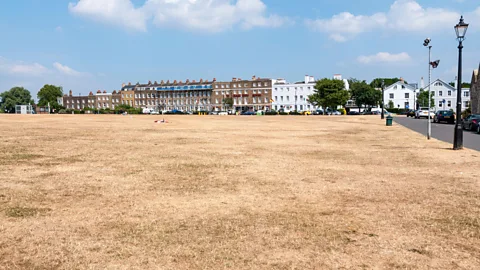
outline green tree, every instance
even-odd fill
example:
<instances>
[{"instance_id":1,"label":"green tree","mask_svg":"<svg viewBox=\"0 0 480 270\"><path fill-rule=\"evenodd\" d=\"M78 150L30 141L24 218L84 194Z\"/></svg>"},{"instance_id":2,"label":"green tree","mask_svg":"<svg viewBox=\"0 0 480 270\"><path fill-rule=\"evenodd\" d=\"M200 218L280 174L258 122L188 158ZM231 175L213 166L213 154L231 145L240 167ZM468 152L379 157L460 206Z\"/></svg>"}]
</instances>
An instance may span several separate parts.
<instances>
[{"instance_id":1,"label":"green tree","mask_svg":"<svg viewBox=\"0 0 480 270\"><path fill-rule=\"evenodd\" d=\"M223 102L224 106L226 106L226 108L232 108L234 103L233 98L229 97L225 98L224 97Z\"/></svg>"},{"instance_id":2,"label":"green tree","mask_svg":"<svg viewBox=\"0 0 480 270\"><path fill-rule=\"evenodd\" d=\"M428 91L424 91L423 89L420 89L420 92L417 99L417 102L420 107L428 107ZM430 97L431 106L434 107L435 105L435 103L433 97L433 92L432 95Z\"/></svg>"},{"instance_id":3,"label":"green tree","mask_svg":"<svg viewBox=\"0 0 480 270\"><path fill-rule=\"evenodd\" d=\"M394 109L395 106L393 101L391 100L389 100L388 105L389 110L390 109Z\"/></svg>"},{"instance_id":4,"label":"green tree","mask_svg":"<svg viewBox=\"0 0 480 270\"><path fill-rule=\"evenodd\" d=\"M63 91L62 87L51 85L45 84L40 90L37 94L37 98L39 99L38 106L46 106L50 103L50 108L53 109L57 110L57 111L63 107L57 103L57 98L63 96Z\"/></svg>"},{"instance_id":5,"label":"green tree","mask_svg":"<svg viewBox=\"0 0 480 270\"><path fill-rule=\"evenodd\" d=\"M308 97L310 103L311 103L315 106L321 106L324 110L324 112L326 108L336 109L340 105L344 106L348 100L350 96L349 92L345 88L344 82L342 80L338 80L325 78L316 82L314 93Z\"/></svg>"},{"instance_id":6,"label":"green tree","mask_svg":"<svg viewBox=\"0 0 480 270\"><path fill-rule=\"evenodd\" d=\"M23 105L34 104L34 102L31 97L30 91L22 87L13 87L8 91L1 93L0 96L1 101L0 102L0 110L4 112L12 113L15 112L15 106L18 105Z\"/></svg>"},{"instance_id":7,"label":"green tree","mask_svg":"<svg viewBox=\"0 0 480 270\"><path fill-rule=\"evenodd\" d=\"M463 82L462 84L462 88L471 88L471 84L467 82ZM455 82L450 82L449 85L453 87L455 87Z\"/></svg>"},{"instance_id":8,"label":"green tree","mask_svg":"<svg viewBox=\"0 0 480 270\"><path fill-rule=\"evenodd\" d=\"M384 86L387 87L401 80L398 78L377 78L373 80L372 81L370 84L371 87L376 88L381 88L382 84L382 79L384 82ZM405 83L407 83L406 80Z\"/></svg>"},{"instance_id":9,"label":"green tree","mask_svg":"<svg viewBox=\"0 0 480 270\"><path fill-rule=\"evenodd\" d=\"M354 99L360 110L363 105L368 106L375 106L379 104L381 100L381 92L375 89L364 81L359 81L354 79L350 81L350 88L352 99Z\"/></svg>"}]
</instances>

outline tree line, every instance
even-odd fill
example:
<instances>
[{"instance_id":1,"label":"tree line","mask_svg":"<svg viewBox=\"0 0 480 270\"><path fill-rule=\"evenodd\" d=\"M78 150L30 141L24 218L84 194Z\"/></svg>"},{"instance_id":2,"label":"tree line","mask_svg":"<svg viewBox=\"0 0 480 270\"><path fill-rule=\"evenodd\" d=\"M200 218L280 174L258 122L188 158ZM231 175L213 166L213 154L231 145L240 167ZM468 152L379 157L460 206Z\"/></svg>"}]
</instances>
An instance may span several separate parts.
<instances>
[{"instance_id":1,"label":"tree line","mask_svg":"<svg viewBox=\"0 0 480 270\"><path fill-rule=\"evenodd\" d=\"M0 112L5 113L14 113L17 105L31 105L35 104L33 99L29 90L22 87L14 87L9 90L2 93L0 93ZM60 86L50 85L46 84L41 88L37 94L38 104L36 105L42 107L50 105L51 110L58 111L63 108L60 104L58 104L57 98L63 96L63 88Z\"/></svg>"}]
</instances>

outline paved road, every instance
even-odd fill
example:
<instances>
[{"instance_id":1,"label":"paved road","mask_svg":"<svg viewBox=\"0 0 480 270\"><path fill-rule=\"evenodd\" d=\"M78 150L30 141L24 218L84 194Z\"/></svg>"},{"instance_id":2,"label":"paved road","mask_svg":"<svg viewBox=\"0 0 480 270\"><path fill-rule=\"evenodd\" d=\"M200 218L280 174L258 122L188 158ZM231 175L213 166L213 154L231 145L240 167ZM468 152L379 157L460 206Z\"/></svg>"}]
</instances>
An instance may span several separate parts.
<instances>
[{"instance_id":1,"label":"paved road","mask_svg":"<svg viewBox=\"0 0 480 270\"><path fill-rule=\"evenodd\" d=\"M432 137L436 139L451 143L453 148L454 125L448 124L440 124L432 123ZM426 119L416 119L399 116L394 118L395 122L412 130L422 134L426 137L427 131L427 124ZM480 135L473 132L468 131L464 131L463 135L464 139L464 147L480 151Z\"/></svg>"}]
</instances>

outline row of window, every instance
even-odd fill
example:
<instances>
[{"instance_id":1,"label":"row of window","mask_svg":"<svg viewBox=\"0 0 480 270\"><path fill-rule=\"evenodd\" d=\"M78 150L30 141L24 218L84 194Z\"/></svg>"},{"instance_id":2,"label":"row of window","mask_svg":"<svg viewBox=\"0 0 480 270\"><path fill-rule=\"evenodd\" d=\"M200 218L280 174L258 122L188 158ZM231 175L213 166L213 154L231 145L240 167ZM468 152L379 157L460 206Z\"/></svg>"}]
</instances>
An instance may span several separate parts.
<instances>
[{"instance_id":1,"label":"row of window","mask_svg":"<svg viewBox=\"0 0 480 270\"><path fill-rule=\"evenodd\" d=\"M463 92L463 96L465 97L469 97L470 96L470 92L466 91L467 92ZM394 99L395 94L394 93L390 93L389 96L390 99ZM407 98L411 97L410 96L409 93L404 93L404 97ZM447 96L452 96L452 92L450 89L447 93ZM443 96L443 91L439 91L438 94L438 96ZM432 91L431 94L433 96L435 95L435 91ZM418 92L417 95L418 97Z\"/></svg>"},{"instance_id":2,"label":"row of window","mask_svg":"<svg viewBox=\"0 0 480 270\"><path fill-rule=\"evenodd\" d=\"M219 88L223 89L226 88L230 88L230 84L222 84L220 85L218 84L214 87L218 89ZM253 87L262 87L262 83L260 82L256 83L253 83ZM242 84L238 83L240 84L232 84L233 88L237 88L237 85L238 87L238 88L242 88ZM268 82L264 82L263 85L265 87L269 86L269 84ZM245 83L244 82L243 87L247 88L248 87L248 83Z\"/></svg>"},{"instance_id":3,"label":"row of window","mask_svg":"<svg viewBox=\"0 0 480 270\"><path fill-rule=\"evenodd\" d=\"M234 96L236 94L242 94L242 90L235 90L231 91L215 91L216 95L222 95L229 94L233 92ZM255 94L261 94L262 92L262 90L258 89L260 90L253 90L252 93ZM268 89L265 89L263 90L265 94L268 94ZM245 94L248 94L248 90L243 90L244 95Z\"/></svg>"},{"instance_id":4,"label":"row of window","mask_svg":"<svg viewBox=\"0 0 480 270\"><path fill-rule=\"evenodd\" d=\"M300 95L300 101L306 101L306 97L305 99L303 95ZM283 102L284 100L284 96L280 96L280 101ZM275 102L278 102L278 96L275 96L274 99ZM290 96L286 96L286 101L290 101ZM298 96L295 96L295 101L298 101Z\"/></svg>"},{"instance_id":5,"label":"row of window","mask_svg":"<svg viewBox=\"0 0 480 270\"><path fill-rule=\"evenodd\" d=\"M304 87L282 87L278 88L275 88L275 91L285 91L283 90L290 91L291 89L294 90L298 90L303 91L304 89ZM311 90L311 87L309 86L305 88L308 90Z\"/></svg>"},{"instance_id":6,"label":"row of window","mask_svg":"<svg viewBox=\"0 0 480 270\"><path fill-rule=\"evenodd\" d=\"M180 105L199 104L209 104L211 103L209 99L205 99L197 101L189 100L135 100L135 104L136 106L145 105L150 105L152 106L165 104L172 105ZM128 105L132 105L130 100L129 102L127 102Z\"/></svg>"},{"instance_id":7,"label":"row of window","mask_svg":"<svg viewBox=\"0 0 480 270\"><path fill-rule=\"evenodd\" d=\"M144 94L146 93L139 94L135 94L134 97L137 98L172 98L182 97L180 98L187 97L198 97L196 96L210 97L211 93L207 91L203 91L199 92L186 92L188 93L182 92L175 92L171 93L171 92L166 93L162 92L156 94L152 93L151 95L150 93ZM124 98L124 96L122 93L122 98ZM130 97L132 97L132 94L130 94ZM128 97L128 94L125 95Z\"/></svg>"},{"instance_id":8,"label":"row of window","mask_svg":"<svg viewBox=\"0 0 480 270\"><path fill-rule=\"evenodd\" d=\"M260 97L253 97L252 99L252 103L254 104L258 103L262 103L262 98ZM234 104L242 104L242 99L243 98L233 98ZM248 99L249 98L245 97L243 99L244 100L244 104L248 104ZM215 99L215 104L220 104L222 101L218 99ZM269 99L265 97L263 103L269 103Z\"/></svg>"}]
</instances>

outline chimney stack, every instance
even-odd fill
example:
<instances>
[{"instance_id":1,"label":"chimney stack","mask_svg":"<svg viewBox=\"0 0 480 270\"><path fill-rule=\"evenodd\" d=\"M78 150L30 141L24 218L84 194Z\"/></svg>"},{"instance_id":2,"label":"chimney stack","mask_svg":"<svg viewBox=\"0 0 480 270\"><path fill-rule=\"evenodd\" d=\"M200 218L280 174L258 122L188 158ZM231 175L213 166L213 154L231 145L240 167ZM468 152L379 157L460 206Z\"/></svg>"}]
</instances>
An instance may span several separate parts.
<instances>
[{"instance_id":1,"label":"chimney stack","mask_svg":"<svg viewBox=\"0 0 480 270\"><path fill-rule=\"evenodd\" d=\"M454 83L455 91L457 89L458 85L458 76L455 76L455 80Z\"/></svg>"},{"instance_id":2,"label":"chimney stack","mask_svg":"<svg viewBox=\"0 0 480 270\"><path fill-rule=\"evenodd\" d=\"M128 82L128 86L131 86L131 82Z\"/></svg>"},{"instance_id":3,"label":"chimney stack","mask_svg":"<svg viewBox=\"0 0 480 270\"><path fill-rule=\"evenodd\" d=\"M187 79L186 82L186 84L190 83L189 79Z\"/></svg>"},{"instance_id":4,"label":"chimney stack","mask_svg":"<svg viewBox=\"0 0 480 270\"><path fill-rule=\"evenodd\" d=\"M151 85L151 81L149 79L148 84L149 85Z\"/></svg>"},{"instance_id":5,"label":"chimney stack","mask_svg":"<svg viewBox=\"0 0 480 270\"><path fill-rule=\"evenodd\" d=\"M254 74L252 77L252 80L256 80L256 76Z\"/></svg>"},{"instance_id":6,"label":"chimney stack","mask_svg":"<svg viewBox=\"0 0 480 270\"><path fill-rule=\"evenodd\" d=\"M193 83L196 83L196 80L192 80Z\"/></svg>"},{"instance_id":7,"label":"chimney stack","mask_svg":"<svg viewBox=\"0 0 480 270\"><path fill-rule=\"evenodd\" d=\"M122 83L122 88L126 87L125 86L125 83Z\"/></svg>"},{"instance_id":8,"label":"chimney stack","mask_svg":"<svg viewBox=\"0 0 480 270\"><path fill-rule=\"evenodd\" d=\"M164 80L161 80L160 84L163 85L164 84Z\"/></svg>"},{"instance_id":9,"label":"chimney stack","mask_svg":"<svg viewBox=\"0 0 480 270\"><path fill-rule=\"evenodd\" d=\"M216 82L216 78L213 78L213 82Z\"/></svg>"},{"instance_id":10,"label":"chimney stack","mask_svg":"<svg viewBox=\"0 0 480 270\"><path fill-rule=\"evenodd\" d=\"M200 79L200 83L203 83L203 79Z\"/></svg>"},{"instance_id":11,"label":"chimney stack","mask_svg":"<svg viewBox=\"0 0 480 270\"><path fill-rule=\"evenodd\" d=\"M174 80L173 84L177 84L177 80Z\"/></svg>"},{"instance_id":12,"label":"chimney stack","mask_svg":"<svg viewBox=\"0 0 480 270\"><path fill-rule=\"evenodd\" d=\"M235 82L237 80L234 76L234 78L232 78L232 81Z\"/></svg>"},{"instance_id":13,"label":"chimney stack","mask_svg":"<svg viewBox=\"0 0 480 270\"><path fill-rule=\"evenodd\" d=\"M72 90L69 91L69 96L72 96Z\"/></svg>"}]
</instances>

